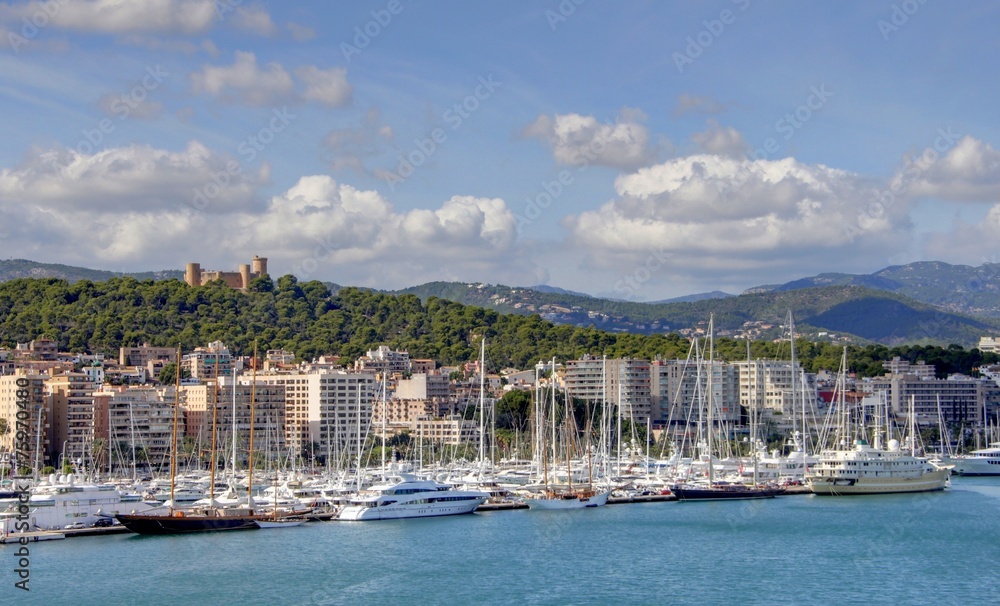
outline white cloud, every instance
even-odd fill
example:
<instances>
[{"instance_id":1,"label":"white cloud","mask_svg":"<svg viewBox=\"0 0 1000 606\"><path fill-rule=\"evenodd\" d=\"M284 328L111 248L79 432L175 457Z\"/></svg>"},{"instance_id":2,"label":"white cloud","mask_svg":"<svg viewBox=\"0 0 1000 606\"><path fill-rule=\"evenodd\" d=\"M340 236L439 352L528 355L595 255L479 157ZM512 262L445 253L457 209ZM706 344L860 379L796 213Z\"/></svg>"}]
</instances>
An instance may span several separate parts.
<instances>
[{"instance_id":1,"label":"white cloud","mask_svg":"<svg viewBox=\"0 0 1000 606\"><path fill-rule=\"evenodd\" d=\"M899 249L909 227L905 200L876 215L868 212L875 190L874 184L855 174L819 165L805 165L792 159L749 161L711 155L697 155L671 160L616 179L617 198L596 209L565 219L573 244L587 255L587 265L597 268L633 267L655 252L661 259L662 276L710 274L716 277L739 270L746 273L785 270L796 275L808 275L811 266L823 271L835 257L839 268L873 255L885 257Z\"/></svg>"},{"instance_id":2,"label":"white cloud","mask_svg":"<svg viewBox=\"0 0 1000 606\"><path fill-rule=\"evenodd\" d=\"M305 86L304 90L301 94L302 100L317 102L332 107L341 107L350 103L352 91L352 87L348 84L346 77L346 68L335 68L323 70L313 66L304 66L295 70L296 75Z\"/></svg>"},{"instance_id":3,"label":"white cloud","mask_svg":"<svg viewBox=\"0 0 1000 606\"><path fill-rule=\"evenodd\" d=\"M295 73L303 91L295 93L295 79L280 63L271 62L259 67L254 52L236 51L233 65L224 66L204 65L201 71L191 74L192 86L195 93L206 93L225 102L260 106L296 101L315 102L332 107L341 107L350 103L353 88L347 81L345 68L322 69L310 65L297 68Z\"/></svg>"},{"instance_id":4,"label":"white cloud","mask_svg":"<svg viewBox=\"0 0 1000 606\"><path fill-rule=\"evenodd\" d=\"M600 123L595 117L570 114L550 116L542 115L523 129L522 136L541 139L552 149L555 160L562 165L581 166L595 164L621 168L634 168L650 162L655 157L655 150L650 147L649 134L643 122L646 117L640 112L625 109L614 123Z\"/></svg>"},{"instance_id":5,"label":"white cloud","mask_svg":"<svg viewBox=\"0 0 1000 606\"><path fill-rule=\"evenodd\" d=\"M743 155L748 147L741 133L732 127L724 127L714 120L709 120L707 131L696 133L692 136L692 140L704 153L738 157Z\"/></svg>"},{"instance_id":6,"label":"white cloud","mask_svg":"<svg viewBox=\"0 0 1000 606\"><path fill-rule=\"evenodd\" d=\"M940 157L934 149L929 148L895 176L893 182L898 190L908 190L911 195L961 201L978 201L995 202L1000 200L1000 153L989 144L966 135Z\"/></svg>"},{"instance_id":7,"label":"white cloud","mask_svg":"<svg viewBox=\"0 0 1000 606\"><path fill-rule=\"evenodd\" d=\"M205 65L201 71L192 74L193 89L197 93L206 93L230 102L238 100L249 105L266 105L279 103L293 95L293 81L291 76L279 63L273 62L267 63L263 68L259 68L253 52L236 51L234 64L227 66L217 66Z\"/></svg>"},{"instance_id":8,"label":"white cloud","mask_svg":"<svg viewBox=\"0 0 1000 606\"><path fill-rule=\"evenodd\" d=\"M113 148L87 155L68 150L43 150L32 152L26 162L16 168L0 170L0 203L11 208L29 206L43 212L85 217L126 212L188 212L194 209L194 192L214 182L226 184L209 191L218 191L203 210L208 213L221 213L261 207L256 191L266 180L266 168L257 174L230 170L233 165L239 167L234 158L213 153L198 142L192 142L181 152L172 152L143 145Z\"/></svg>"},{"instance_id":9,"label":"white cloud","mask_svg":"<svg viewBox=\"0 0 1000 606\"><path fill-rule=\"evenodd\" d=\"M214 0L33 0L24 4L10 5L0 5L0 21L18 21L26 17L30 19L38 15L46 16L50 27L77 31L118 34L140 32L177 32L187 34L200 33L209 30L218 19Z\"/></svg>"}]
</instances>

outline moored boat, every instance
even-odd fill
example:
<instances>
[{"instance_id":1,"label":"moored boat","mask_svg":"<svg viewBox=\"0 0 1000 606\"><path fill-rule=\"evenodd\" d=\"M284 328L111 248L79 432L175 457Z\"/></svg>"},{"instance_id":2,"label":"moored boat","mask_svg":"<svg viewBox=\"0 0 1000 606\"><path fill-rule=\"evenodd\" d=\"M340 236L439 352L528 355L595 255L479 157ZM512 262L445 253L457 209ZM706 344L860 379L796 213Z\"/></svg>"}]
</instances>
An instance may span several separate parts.
<instances>
[{"instance_id":1,"label":"moored boat","mask_svg":"<svg viewBox=\"0 0 1000 606\"><path fill-rule=\"evenodd\" d=\"M352 499L337 517L341 520L356 521L444 516L472 513L489 498L489 494L478 491L454 490L451 485L439 483L433 480L421 480L409 474L403 474L384 483L372 487L370 494Z\"/></svg>"}]
</instances>

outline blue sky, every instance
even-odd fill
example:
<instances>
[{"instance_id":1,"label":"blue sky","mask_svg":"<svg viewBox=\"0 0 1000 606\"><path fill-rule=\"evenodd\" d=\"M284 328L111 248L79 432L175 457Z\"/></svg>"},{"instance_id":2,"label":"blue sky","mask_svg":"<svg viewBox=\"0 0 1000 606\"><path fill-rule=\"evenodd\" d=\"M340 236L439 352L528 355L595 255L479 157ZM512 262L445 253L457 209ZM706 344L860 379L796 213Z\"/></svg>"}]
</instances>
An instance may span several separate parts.
<instances>
[{"instance_id":1,"label":"blue sky","mask_svg":"<svg viewBox=\"0 0 1000 606\"><path fill-rule=\"evenodd\" d=\"M767 3L749 0L698 3L558 1L526 2L256 2L229 0L0 2L0 109L5 117L0 160L0 256L129 271L181 267L188 261L230 270L257 254L269 257L271 273L381 288L398 288L433 280L550 285L606 296L646 301L717 289L732 292L827 271L871 272L892 264L928 259L973 265L998 261L995 243L1000 232L1000 135L995 118L998 7L984 2Z\"/></svg>"}]
</instances>

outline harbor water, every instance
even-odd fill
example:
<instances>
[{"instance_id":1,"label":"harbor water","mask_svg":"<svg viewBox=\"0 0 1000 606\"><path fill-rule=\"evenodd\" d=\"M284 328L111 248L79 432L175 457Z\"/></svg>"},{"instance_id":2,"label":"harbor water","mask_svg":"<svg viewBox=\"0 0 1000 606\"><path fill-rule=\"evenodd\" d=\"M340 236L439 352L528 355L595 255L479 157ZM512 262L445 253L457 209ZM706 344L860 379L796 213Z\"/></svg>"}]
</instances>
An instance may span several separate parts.
<instances>
[{"instance_id":1,"label":"harbor water","mask_svg":"<svg viewBox=\"0 0 1000 606\"><path fill-rule=\"evenodd\" d=\"M351 523L317 522L294 528L180 536L117 535L30 544L30 593L15 589L16 546L0 546L3 568L0 604L147 605L208 604L273 605L378 604L808 604L954 604L995 603L994 591L1000 586L1000 478L955 478L951 489L942 493L853 497L788 496L758 501L629 504L574 511L501 511L446 518Z\"/></svg>"}]
</instances>

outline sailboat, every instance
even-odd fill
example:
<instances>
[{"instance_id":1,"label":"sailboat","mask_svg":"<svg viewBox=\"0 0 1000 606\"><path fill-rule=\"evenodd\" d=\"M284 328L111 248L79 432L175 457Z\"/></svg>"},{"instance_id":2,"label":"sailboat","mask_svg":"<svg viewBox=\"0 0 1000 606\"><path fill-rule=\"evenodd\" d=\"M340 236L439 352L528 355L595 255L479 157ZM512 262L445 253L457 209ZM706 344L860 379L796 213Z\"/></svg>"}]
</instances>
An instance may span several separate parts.
<instances>
[{"instance_id":1,"label":"sailboat","mask_svg":"<svg viewBox=\"0 0 1000 606\"><path fill-rule=\"evenodd\" d=\"M524 499L530 509L547 510L558 510L592 508L606 505L612 490L596 491L592 485L574 487L572 481L573 476L570 456L572 429L572 405L568 397L565 406L565 430L567 485L566 490L557 490L549 484L548 470L543 427L541 423L537 424L542 435L542 451L540 455L545 489L541 495ZM555 435L555 358L552 362L552 434ZM536 413L539 419L543 417L541 401L536 396ZM555 443L553 443L553 460L557 457Z\"/></svg>"},{"instance_id":2,"label":"sailboat","mask_svg":"<svg viewBox=\"0 0 1000 606\"><path fill-rule=\"evenodd\" d=\"M177 460L177 433L179 406L181 354L179 346L176 361L177 373L176 377L173 428L171 447L171 499L166 503L168 511L161 513L127 514L119 514L114 517L129 530L138 534L153 535L259 529L251 511L232 511L211 507L198 511L183 511L175 508L174 498ZM214 449L211 455L214 461L215 455Z\"/></svg>"},{"instance_id":3,"label":"sailboat","mask_svg":"<svg viewBox=\"0 0 1000 606\"><path fill-rule=\"evenodd\" d=\"M714 463L712 458L713 446L713 437L715 432L714 417L715 400L712 382L714 357L714 315L710 315L709 326L709 355L708 386L706 391L707 413L707 441L708 463L707 467L708 479L708 484L690 484L676 485L670 488L680 501L739 500L773 498L780 492L777 488L739 483L716 482L714 474Z\"/></svg>"}]
</instances>

